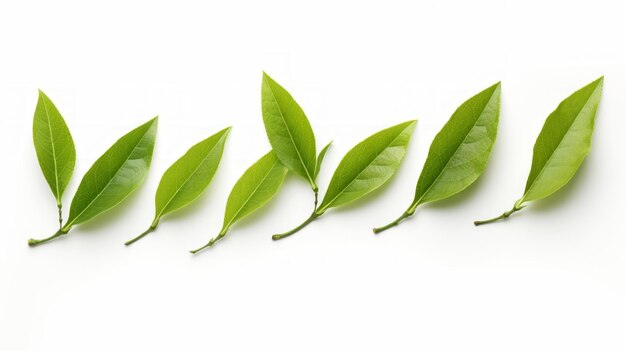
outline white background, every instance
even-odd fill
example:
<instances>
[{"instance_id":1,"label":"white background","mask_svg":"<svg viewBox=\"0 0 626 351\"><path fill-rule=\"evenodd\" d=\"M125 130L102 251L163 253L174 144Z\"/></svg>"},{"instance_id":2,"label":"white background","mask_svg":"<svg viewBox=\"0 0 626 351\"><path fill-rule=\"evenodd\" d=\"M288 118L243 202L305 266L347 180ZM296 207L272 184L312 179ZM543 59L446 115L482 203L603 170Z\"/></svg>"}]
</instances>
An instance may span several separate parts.
<instances>
[{"instance_id":1,"label":"white background","mask_svg":"<svg viewBox=\"0 0 626 351\"><path fill-rule=\"evenodd\" d=\"M619 1L421 1L417 2L259 1L188 2L136 1L21 1L0 3L0 147L2 158L0 256L0 350L120 350L125 349L304 350L349 349L372 350L622 350L626 349L626 240L624 233L624 134L626 111L626 63L624 11ZM320 146L334 140L318 181L323 191L342 155L358 141L380 129L410 119L420 119L404 163L389 186L349 208L333 210L292 238L272 243L270 234L294 227L309 214L313 202L309 186L292 175L270 205L232 228L230 235L215 247L194 257L186 252L203 244L220 229L227 194L239 175L269 148L261 120L260 93L262 69L293 93L308 115ZM27 238L52 235L56 224L56 205L37 163L30 130L39 87L57 104L71 129L77 148L77 165L64 199L67 208L80 179L95 159L121 135L157 114L161 116L152 169L144 185L124 204L88 224L77 226L64 238L33 249L26 247ZM452 199L420 208L415 217L383 235L374 236L370 229L397 217L408 205L432 138L462 101L501 79L502 104L499 134L487 172L473 187ZM563 98L603 74L606 78L591 154L573 181L553 197L534 204L504 223L475 228L471 221L501 214L521 195L530 166L533 143L546 117ZM150 225L154 193L162 172L192 144L229 125L233 126L222 163L208 191L196 205L165 218L157 231L129 248L121 244Z\"/></svg>"}]
</instances>

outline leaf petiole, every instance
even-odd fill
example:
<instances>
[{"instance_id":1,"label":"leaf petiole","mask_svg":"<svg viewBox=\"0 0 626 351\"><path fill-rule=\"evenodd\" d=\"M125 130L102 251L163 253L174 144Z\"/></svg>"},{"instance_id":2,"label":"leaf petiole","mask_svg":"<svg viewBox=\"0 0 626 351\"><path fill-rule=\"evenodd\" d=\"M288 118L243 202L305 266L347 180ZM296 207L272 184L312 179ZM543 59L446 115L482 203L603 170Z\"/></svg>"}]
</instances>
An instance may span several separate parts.
<instances>
[{"instance_id":1,"label":"leaf petiole","mask_svg":"<svg viewBox=\"0 0 626 351\"><path fill-rule=\"evenodd\" d=\"M272 240L276 241L285 238L294 234L322 215L324 213L319 213L318 214L316 210L314 210L310 217L307 219L301 224L295 228L291 230L281 234L276 234L272 235Z\"/></svg>"},{"instance_id":2,"label":"leaf petiole","mask_svg":"<svg viewBox=\"0 0 626 351\"><path fill-rule=\"evenodd\" d=\"M49 237L42 239L32 239L32 238L28 240L28 245L31 247L39 245L57 238L68 233L70 229L71 228L60 228L56 233Z\"/></svg>"},{"instance_id":3,"label":"leaf petiole","mask_svg":"<svg viewBox=\"0 0 626 351\"><path fill-rule=\"evenodd\" d=\"M190 253L195 254L207 248L211 247L218 241L225 237L228 231L228 228L226 228L221 231L217 236L213 238L205 245L195 250L191 250Z\"/></svg>"},{"instance_id":4,"label":"leaf petiole","mask_svg":"<svg viewBox=\"0 0 626 351\"><path fill-rule=\"evenodd\" d=\"M156 230L157 227L159 222L159 218L155 219L149 228L145 231L136 237L126 242L125 243L126 246L130 245L147 235L155 230Z\"/></svg>"},{"instance_id":5,"label":"leaf petiole","mask_svg":"<svg viewBox=\"0 0 626 351\"><path fill-rule=\"evenodd\" d=\"M495 222L506 219L516 212L519 211L524 208L524 206L520 206L520 202L518 201L511 210L506 211L502 214L499 216L495 217L491 219L479 221L474 221L474 226L478 226Z\"/></svg>"},{"instance_id":6,"label":"leaf petiole","mask_svg":"<svg viewBox=\"0 0 626 351\"><path fill-rule=\"evenodd\" d=\"M399 224L406 219L413 215L414 211L406 210L402 215L392 222L386 225L380 227L374 228L373 229L374 234L378 234Z\"/></svg>"}]
</instances>

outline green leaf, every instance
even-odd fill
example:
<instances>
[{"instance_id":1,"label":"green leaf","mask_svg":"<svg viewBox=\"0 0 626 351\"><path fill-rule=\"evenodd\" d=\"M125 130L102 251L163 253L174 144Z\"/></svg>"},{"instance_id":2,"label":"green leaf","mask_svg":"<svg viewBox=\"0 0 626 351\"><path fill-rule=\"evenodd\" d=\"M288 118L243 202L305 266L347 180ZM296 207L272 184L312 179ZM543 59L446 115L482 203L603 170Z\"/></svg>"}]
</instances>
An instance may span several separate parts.
<instances>
[{"instance_id":1,"label":"green leaf","mask_svg":"<svg viewBox=\"0 0 626 351\"><path fill-rule=\"evenodd\" d=\"M279 240L294 234L322 215L330 208L342 206L352 202L375 190L387 182L395 173L399 167L406 153L411 136L416 124L415 119L380 131L365 139L350 150L343 158L335 171L325 195L320 205L315 208L309 218L295 228L282 234L274 234L271 239Z\"/></svg>"},{"instance_id":2,"label":"green leaf","mask_svg":"<svg viewBox=\"0 0 626 351\"><path fill-rule=\"evenodd\" d=\"M314 179L316 180L318 175L319 175L320 170L325 156L332 143L332 141L331 141L321 150L317 158L317 161L314 175Z\"/></svg>"},{"instance_id":3,"label":"green leaf","mask_svg":"<svg viewBox=\"0 0 626 351\"><path fill-rule=\"evenodd\" d=\"M161 216L181 208L189 204L201 195L210 183L219 165L223 152L226 139L231 129L229 127L198 143L192 147L165 172L160 182L156 193L156 197L155 201L156 207L155 219L158 220Z\"/></svg>"},{"instance_id":4,"label":"green leaf","mask_svg":"<svg viewBox=\"0 0 626 351\"><path fill-rule=\"evenodd\" d=\"M444 199L460 192L476 181L485 170L496 137L499 117L501 85L497 83L472 97L460 105L432 142L428 155L417 184L414 200L406 211L395 221L385 226L374 229L374 233L379 233L396 225L413 214L419 205Z\"/></svg>"},{"instance_id":5,"label":"green leaf","mask_svg":"<svg viewBox=\"0 0 626 351\"><path fill-rule=\"evenodd\" d=\"M369 137L358 144L347 153L341 161L334 173L325 196L316 212L318 215L333 207L338 207L349 203L379 188L391 178L399 167L406 153L409 141L417 121L409 121L381 131Z\"/></svg>"},{"instance_id":6,"label":"green leaf","mask_svg":"<svg viewBox=\"0 0 626 351\"><path fill-rule=\"evenodd\" d=\"M39 164L46 180L55 197L58 207L61 207L62 196L71 178L74 169L76 158L76 153L73 139L63 117L50 99L39 89L39 95L33 122L33 140Z\"/></svg>"},{"instance_id":7,"label":"green leaf","mask_svg":"<svg viewBox=\"0 0 626 351\"><path fill-rule=\"evenodd\" d=\"M534 146L532 165L523 196L516 202L511 210L504 212L501 216L485 221L475 221L476 226L507 218L524 207L524 203L541 199L552 194L568 183L575 174L590 150L596 114L601 98L604 76L596 80L572 94L560 103L556 109L547 118Z\"/></svg>"},{"instance_id":8,"label":"green leaf","mask_svg":"<svg viewBox=\"0 0 626 351\"><path fill-rule=\"evenodd\" d=\"M236 183L231 191L227 201L224 219L223 226L219 234L206 245L198 249L190 252L195 253L205 248L212 246L219 240L224 237L233 224L248 215L262 207L276 195L284 180L288 170L278 159L274 152L270 151L248 168Z\"/></svg>"},{"instance_id":9,"label":"green leaf","mask_svg":"<svg viewBox=\"0 0 626 351\"><path fill-rule=\"evenodd\" d=\"M520 203L541 199L550 195L566 184L575 174L590 150L592 136L597 109L599 105L603 86L603 77L577 91L560 103L556 110L549 115L535 143L531 170L527 182L524 195Z\"/></svg>"},{"instance_id":10,"label":"green leaf","mask_svg":"<svg viewBox=\"0 0 626 351\"><path fill-rule=\"evenodd\" d=\"M219 165L223 153L225 142L231 129L228 127L191 147L188 151L166 170L158 186L155 199L155 216L151 225L147 230L137 237L124 243L129 245L155 230L162 216L188 205L199 197L209 185Z\"/></svg>"},{"instance_id":11,"label":"green leaf","mask_svg":"<svg viewBox=\"0 0 626 351\"><path fill-rule=\"evenodd\" d=\"M279 160L290 170L301 176L309 182L313 190L317 191L314 174L316 169L316 146L314 133L304 112L298 104L286 90L265 73L263 73L262 90L262 114L267 135L274 151Z\"/></svg>"},{"instance_id":12,"label":"green leaf","mask_svg":"<svg viewBox=\"0 0 626 351\"><path fill-rule=\"evenodd\" d=\"M103 212L107 211L121 202L142 184L145 178L151 162L158 122L158 116L128 133L117 141L92 165L83 178L72 201L68 222L64 225L64 230L69 230L72 226L86 221Z\"/></svg>"}]
</instances>

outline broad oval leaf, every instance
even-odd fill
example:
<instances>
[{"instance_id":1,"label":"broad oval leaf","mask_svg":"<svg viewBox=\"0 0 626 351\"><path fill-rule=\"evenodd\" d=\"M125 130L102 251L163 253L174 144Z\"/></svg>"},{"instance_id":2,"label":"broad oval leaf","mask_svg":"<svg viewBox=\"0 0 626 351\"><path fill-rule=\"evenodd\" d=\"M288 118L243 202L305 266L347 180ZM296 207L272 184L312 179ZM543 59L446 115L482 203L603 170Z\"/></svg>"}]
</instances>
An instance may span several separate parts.
<instances>
[{"instance_id":1,"label":"broad oval leaf","mask_svg":"<svg viewBox=\"0 0 626 351\"><path fill-rule=\"evenodd\" d=\"M367 138L358 144L347 153L338 166L331 180L327 191L316 213L322 215L328 208L341 206L351 202L373 191L388 181L399 167L406 153L409 141L416 124L415 119L383 130Z\"/></svg>"},{"instance_id":2,"label":"broad oval leaf","mask_svg":"<svg viewBox=\"0 0 626 351\"><path fill-rule=\"evenodd\" d=\"M560 103L554 112L549 115L535 143L531 170L527 182L524 196L518 201L518 205L524 202L537 200L548 196L555 192L567 183L574 175L589 152L590 148L596 113L600 102L603 85L603 76L575 92Z\"/></svg>"},{"instance_id":3,"label":"broad oval leaf","mask_svg":"<svg viewBox=\"0 0 626 351\"><path fill-rule=\"evenodd\" d=\"M420 204L440 200L453 195L463 190L477 180L486 167L493 146L496 138L500 107L501 84L497 83L472 97L459 106L445 125L435 137L432 143L416 187L415 197L412 205L413 209Z\"/></svg>"},{"instance_id":4,"label":"broad oval leaf","mask_svg":"<svg viewBox=\"0 0 626 351\"><path fill-rule=\"evenodd\" d=\"M227 201L223 225L221 233L226 232L232 224L265 205L268 202L275 196L282 184L288 171L286 167L281 163L273 151L270 151L248 168L236 183L231 191Z\"/></svg>"},{"instance_id":5,"label":"broad oval leaf","mask_svg":"<svg viewBox=\"0 0 626 351\"><path fill-rule=\"evenodd\" d=\"M46 180L56 199L58 207L60 207L63 193L71 178L75 166L76 154L74 142L69 130L63 118L58 110L51 100L39 89L39 95L33 121L33 139L39 164Z\"/></svg>"},{"instance_id":6,"label":"broad oval leaf","mask_svg":"<svg viewBox=\"0 0 626 351\"><path fill-rule=\"evenodd\" d=\"M64 227L65 231L69 230L72 226L86 221L103 212L108 210L121 202L136 189L144 180L150 165L156 136L158 116L133 130L119 139L92 165L83 178L72 201L68 221Z\"/></svg>"},{"instance_id":7,"label":"broad oval leaf","mask_svg":"<svg viewBox=\"0 0 626 351\"><path fill-rule=\"evenodd\" d=\"M314 177L316 166L316 146L314 133L304 111L287 91L264 72L262 84L262 114L266 132L273 150L280 161L288 168L308 181L314 190L318 190Z\"/></svg>"},{"instance_id":8,"label":"broad oval leaf","mask_svg":"<svg viewBox=\"0 0 626 351\"><path fill-rule=\"evenodd\" d=\"M223 152L225 143L231 128L228 127L191 147L188 151L168 168L163 175L158 186L155 198L155 223L163 215L181 208L189 204L201 195L210 183L219 165Z\"/></svg>"}]
</instances>

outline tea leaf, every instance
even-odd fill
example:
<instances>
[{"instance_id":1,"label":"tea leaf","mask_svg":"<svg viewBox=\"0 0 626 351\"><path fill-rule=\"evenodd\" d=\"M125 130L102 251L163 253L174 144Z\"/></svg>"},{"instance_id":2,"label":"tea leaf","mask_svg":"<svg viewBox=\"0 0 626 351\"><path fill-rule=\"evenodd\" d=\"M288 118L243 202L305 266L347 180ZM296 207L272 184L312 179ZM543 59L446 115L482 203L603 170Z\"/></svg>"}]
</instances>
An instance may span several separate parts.
<instances>
[{"instance_id":1,"label":"tea leaf","mask_svg":"<svg viewBox=\"0 0 626 351\"><path fill-rule=\"evenodd\" d=\"M323 200L306 221L291 231L281 234L272 235L273 240L278 240L293 234L301 229L313 220L324 214L330 208L342 206L352 202L379 188L393 176L399 167L406 153L409 141L417 121L409 121L381 131L365 139L350 150L343 158L335 171Z\"/></svg>"},{"instance_id":2,"label":"tea leaf","mask_svg":"<svg viewBox=\"0 0 626 351\"><path fill-rule=\"evenodd\" d=\"M278 159L274 152L270 151L246 170L233 187L227 201L224 219L223 226L218 235L212 239L204 246L196 250L189 251L194 254L208 247L212 246L219 240L223 238L234 223L255 211L263 206L273 198L282 184L287 173L287 169Z\"/></svg>"},{"instance_id":3,"label":"tea leaf","mask_svg":"<svg viewBox=\"0 0 626 351\"><path fill-rule=\"evenodd\" d=\"M71 178L74 169L76 158L75 146L70 132L63 118L58 110L51 100L39 89L39 95L33 121L33 140L39 164L45 178L55 197L59 213L59 225L62 226L62 196Z\"/></svg>"},{"instance_id":4,"label":"tea leaf","mask_svg":"<svg viewBox=\"0 0 626 351\"><path fill-rule=\"evenodd\" d=\"M314 133L304 111L287 91L264 72L262 84L262 114L267 135L274 151L279 160L290 170L307 180L316 193L318 188L315 182L316 158L316 146Z\"/></svg>"},{"instance_id":5,"label":"tea leaf","mask_svg":"<svg viewBox=\"0 0 626 351\"><path fill-rule=\"evenodd\" d=\"M325 156L332 143L332 141L331 141L321 150L317 158L316 166L314 174L314 179L316 180L319 173Z\"/></svg>"},{"instance_id":6,"label":"tea leaf","mask_svg":"<svg viewBox=\"0 0 626 351\"><path fill-rule=\"evenodd\" d=\"M199 197L209 185L219 165L223 152L225 143L231 128L228 127L191 147L188 151L166 170L161 179L155 197L155 216L149 228L139 236L126 242L128 246L156 229L162 216L188 205Z\"/></svg>"},{"instance_id":7,"label":"tea leaf","mask_svg":"<svg viewBox=\"0 0 626 351\"><path fill-rule=\"evenodd\" d=\"M29 239L29 245L33 246L50 240L59 236L67 234L74 225L82 223L110 209L118 204L139 187L145 178L151 162L156 134L158 117L155 118L128 133L118 140L92 165L83 178L72 201L69 218L66 223L59 231L49 238L39 240Z\"/></svg>"},{"instance_id":8,"label":"tea leaf","mask_svg":"<svg viewBox=\"0 0 626 351\"><path fill-rule=\"evenodd\" d=\"M516 201L512 209L495 218L484 221L475 221L475 225L484 224L507 218L512 214L522 209L525 203L541 199L552 194L568 183L575 174L590 150L596 114L601 98L604 77L601 77L572 94L560 103L554 112L549 115L536 141L533 151L532 165L523 196Z\"/></svg>"},{"instance_id":9,"label":"tea leaf","mask_svg":"<svg viewBox=\"0 0 626 351\"><path fill-rule=\"evenodd\" d=\"M497 83L467 100L455 111L449 120L435 137L432 143L416 187L415 197L408 209L397 219L388 225L373 229L374 233L379 233L396 225L413 214L419 205L444 199L460 192L476 181L485 170L492 148L496 138L499 115L501 85Z\"/></svg>"}]
</instances>

